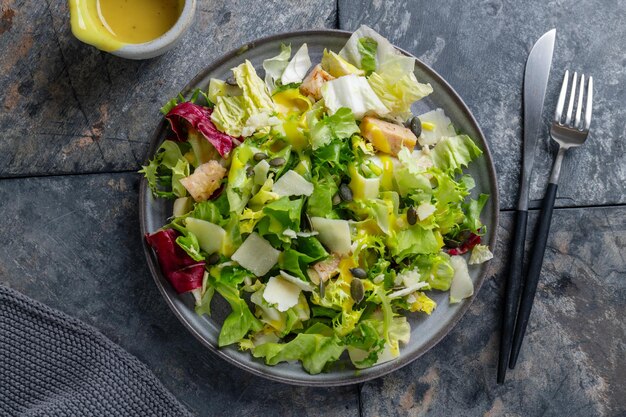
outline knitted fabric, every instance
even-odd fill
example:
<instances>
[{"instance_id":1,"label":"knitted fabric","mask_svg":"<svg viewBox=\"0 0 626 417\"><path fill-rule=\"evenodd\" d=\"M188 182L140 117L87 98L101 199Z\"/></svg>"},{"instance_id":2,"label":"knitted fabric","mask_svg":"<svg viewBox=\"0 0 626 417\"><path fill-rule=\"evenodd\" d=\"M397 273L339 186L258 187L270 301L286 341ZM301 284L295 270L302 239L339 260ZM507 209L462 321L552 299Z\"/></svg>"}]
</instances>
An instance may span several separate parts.
<instances>
[{"instance_id":1,"label":"knitted fabric","mask_svg":"<svg viewBox=\"0 0 626 417\"><path fill-rule=\"evenodd\" d=\"M80 321L30 299L15 291L0 285L0 416L190 416L189 412L177 401L142 363L94 329Z\"/></svg>"}]
</instances>

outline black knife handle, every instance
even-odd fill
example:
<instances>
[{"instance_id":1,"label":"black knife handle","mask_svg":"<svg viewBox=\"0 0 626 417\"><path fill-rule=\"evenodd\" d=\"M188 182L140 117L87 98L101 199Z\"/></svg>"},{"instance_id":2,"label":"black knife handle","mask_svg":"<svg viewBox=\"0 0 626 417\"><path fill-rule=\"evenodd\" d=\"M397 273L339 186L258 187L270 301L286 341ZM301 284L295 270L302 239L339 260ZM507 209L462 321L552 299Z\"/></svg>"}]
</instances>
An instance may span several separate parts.
<instances>
[{"instance_id":1,"label":"black knife handle","mask_svg":"<svg viewBox=\"0 0 626 417\"><path fill-rule=\"evenodd\" d=\"M506 283L505 298L503 312L497 379L497 383L504 383L511 345L517 310L519 297L521 290L524 252L528 211L518 209L516 213L514 234L511 248L509 266L509 275Z\"/></svg>"},{"instance_id":2,"label":"black knife handle","mask_svg":"<svg viewBox=\"0 0 626 417\"><path fill-rule=\"evenodd\" d=\"M529 319L540 275L547 242L558 185L554 183L549 183L546 193L542 202L539 224L537 228L529 261L527 273L521 298L517 321L513 338L513 345L510 356L509 366L512 370L515 367Z\"/></svg>"}]
</instances>

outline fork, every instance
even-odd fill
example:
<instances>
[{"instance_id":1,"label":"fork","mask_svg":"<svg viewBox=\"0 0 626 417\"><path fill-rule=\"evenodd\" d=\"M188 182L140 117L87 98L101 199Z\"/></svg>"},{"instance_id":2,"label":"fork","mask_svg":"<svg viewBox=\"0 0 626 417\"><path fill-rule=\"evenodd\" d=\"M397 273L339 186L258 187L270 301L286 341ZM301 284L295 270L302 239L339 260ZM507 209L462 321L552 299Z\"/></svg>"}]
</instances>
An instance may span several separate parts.
<instances>
[{"instance_id":1,"label":"fork","mask_svg":"<svg viewBox=\"0 0 626 417\"><path fill-rule=\"evenodd\" d=\"M510 370L515 367L531 311L541 271L558 185L561 167L566 151L571 148L581 146L588 137L592 113L593 77L589 77L587 85L587 91L584 116L584 120L581 118L585 93L585 74L580 75L580 83L576 107L575 119L571 120L576 99L578 75L575 71L572 78L571 91L564 122L562 118L569 82L569 71L566 70L562 84L550 133L553 140L560 146L553 165L546 193L542 202L539 222L531 254L513 338L512 349L509 362Z\"/></svg>"}]
</instances>

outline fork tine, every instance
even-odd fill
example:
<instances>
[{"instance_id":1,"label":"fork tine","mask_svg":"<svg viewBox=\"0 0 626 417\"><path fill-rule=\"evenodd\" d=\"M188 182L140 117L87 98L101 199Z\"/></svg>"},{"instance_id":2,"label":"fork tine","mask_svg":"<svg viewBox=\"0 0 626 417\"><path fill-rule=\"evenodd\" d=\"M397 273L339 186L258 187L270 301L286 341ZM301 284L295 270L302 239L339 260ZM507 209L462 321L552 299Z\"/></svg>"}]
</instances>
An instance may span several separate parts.
<instances>
[{"instance_id":1,"label":"fork tine","mask_svg":"<svg viewBox=\"0 0 626 417\"><path fill-rule=\"evenodd\" d=\"M556 108L554 119L556 122L560 124L564 107L565 99L567 91L569 76L569 72L570 71L566 70L564 76L561 89Z\"/></svg>"},{"instance_id":2,"label":"fork tine","mask_svg":"<svg viewBox=\"0 0 626 417\"><path fill-rule=\"evenodd\" d=\"M588 88L586 105L585 114L585 118L584 129L589 131L591 121L592 111L593 88L593 77L590 76L588 82Z\"/></svg>"},{"instance_id":3,"label":"fork tine","mask_svg":"<svg viewBox=\"0 0 626 417\"><path fill-rule=\"evenodd\" d=\"M565 125L569 125L571 121L572 117L573 107L575 99L577 76L578 78L577 72L574 72L574 74L572 80L572 84L570 97L569 99L567 112L565 121Z\"/></svg>"},{"instance_id":4,"label":"fork tine","mask_svg":"<svg viewBox=\"0 0 626 417\"><path fill-rule=\"evenodd\" d=\"M583 97L585 93L584 88L585 82L585 78L584 74L581 74L580 81L580 85L579 89L578 100L576 110L576 114L574 124L574 128L579 129L581 128L580 124L583 101Z\"/></svg>"}]
</instances>

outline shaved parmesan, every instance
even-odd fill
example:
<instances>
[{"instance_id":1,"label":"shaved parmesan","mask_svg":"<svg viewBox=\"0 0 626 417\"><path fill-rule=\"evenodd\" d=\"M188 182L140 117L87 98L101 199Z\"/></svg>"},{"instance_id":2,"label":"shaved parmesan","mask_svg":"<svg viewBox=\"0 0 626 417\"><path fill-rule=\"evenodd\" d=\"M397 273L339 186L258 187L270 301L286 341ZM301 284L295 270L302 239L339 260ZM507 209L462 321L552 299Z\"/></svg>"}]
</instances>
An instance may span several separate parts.
<instances>
[{"instance_id":1,"label":"shaved parmesan","mask_svg":"<svg viewBox=\"0 0 626 417\"><path fill-rule=\"evenodd\" d=\"M414 292L426 286L428 286L428 284L424 282L419 282L417 283L412 285L406 288L388 294L388 298L391 299L399 298L413 293Z\"/></svg>"},{"instance_id":2,"label":"shaved parmesan","mask_svg":"<svg viewBox=\"0 0 626 417\"><path fill-rule=\"evenodd\" d=\"M223 241L226 234L225 230L219 226L204 220L188 217L185 221L186 229L197 237L200 248L204 251L209 254L220 251L222 247Z\"/></svg>"},{"instance_id":3,"label":"shaved parmesan","mask_svg":"<svg viewBox=\"0 0 626 417\"><path fill-rule=\"evenodd\" d=\"M271 277L265 287L263 294L263 299L271 305L276 305L277 310L284 312L297 304L301 290L298 286L288 281L281 277Z\"/></svg>"},{"instance_id":4,"label":"shaved parmesan","mask_svg":"<svg viewBox=\"0 0 626 417\"><path fill-rule=\"evenodd\" d=\"M346 255L350 253L351 249L351 235L348 221L345 220L329 219L318 217L312 217L311 222L313 229L319 233L319 239L330 251L339 255Z\"/></svg>"},{"instance_id":5,"label":"shaved parmesan","mask_svg":"<svg viewBox=\"0 0 626 417\"><path fill-rule=\"evenodd\" d=\"M430 216L435 212L436 208L433 204L429 203L421 203L417 208L416 210L418 218L422 221Z\"/></svg>"},{"instance_id":6,"label":"shaved parmesan","mask_svg":"<svg viewBox=\"0 0 626 417\"><path fill-rule=\"evenodd\" d=\"M270 169L270 165L266 160L262 160L253 168L254 172L254 180L255 184L259 185L263 185L267 179L268 174Z\"/></svg>"},{"instance_id":7,"label":"shaved parmesan","mask_svg":"<svg viewBox=\"0 0 626 417\"><path fill-rule=\"evenodd\" d=\"M274 185L272 191L282 197L287 196L294 196L301 195L310 196L313 192L314 188L313 184L308 181L295 171L290 170L278 179Z\"/></svg>"},{"instance_id":8,"label":"shaved parmesan","mask_svg":"<svg viewBox=\"0 0 626 417\"><path fill-rule=\"evenodd\" d=\"M442 109L437 109L418 116L423 126L422 132L418 140L421 146L428 145L434 145L443 137L447 137L456 136L456 133L451 121L446 115ZM426 129L427 125L430 129Z\"/></svg>"},{"instance_id":9,"label":"shaved parmesan","mask_svg":"<svg viewBox=\"0 0 626 417\"><path fill-rule=\"evenodd\" d=\"M311 292L313 291L313 286L309 283L304 281L299 278L289 274L284 271L281 270L280 273L281 277L286 280L297 286L304 291Z\"/></svg>"},{"instance_id":10,"label":"shaved parmesan","mask_svg":"<svg viewBox=\"0 0 626 417\"><path fill-rule=\"evenodd\" d=\"M235 261L253 273L257 276L263 276L277 263L280 252L272 247L270 243L261 237L256 233L251 233L248 237L233 255L231 259Z\"/></svg>"},{"instance_id":11,"label":"shaved parmesan","mask_svg":"<svg viewBox=\"0 0 626 417\"><path fill-rule=\"evenodd\" d=\"M450 263L454 270L454 274L450 289L450 303L458 303L463 299L472 296L474 291L473 283L469 274L467 264L464 258L460 256L451 256Z\"/></svg>"}]
</instances>

